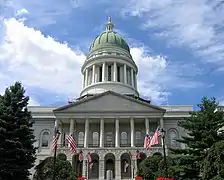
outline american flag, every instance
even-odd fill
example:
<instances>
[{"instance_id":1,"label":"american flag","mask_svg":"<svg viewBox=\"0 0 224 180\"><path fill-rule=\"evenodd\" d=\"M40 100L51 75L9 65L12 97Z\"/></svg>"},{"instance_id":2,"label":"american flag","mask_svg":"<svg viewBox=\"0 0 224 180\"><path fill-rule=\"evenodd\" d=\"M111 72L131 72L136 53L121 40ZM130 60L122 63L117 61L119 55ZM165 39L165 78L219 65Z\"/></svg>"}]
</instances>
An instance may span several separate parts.
<instances>
[{"instance_id":1,"label":"american flag","mask_svg":"<svg viewBox=\"0 0 224 180\"><path fill-rule=\"evenodd\" d=\"M89 152L86 156L89 164L90 163L92 162L91 153Z\"/></svg>"},{"instance_id":2,"label":"american flag","mask_svg":"<svg viewBox=\"0 0 224 180\"><path fill-rule=\"evenodd\" d=\"M150 146L151 136L149 136L148 133L145 137L144 142L144 148L147 150L149 150Z\"/></svg>"},{"instance_id":3,"label":"american flag","mask_svg":"<svg viewBox=\"0 0 224 180\"><path fill-rule=\"evenodd\" d=\"M159 127L158 127L155 132L153 136L150 141L150 147L153 145L159 144L159 138L161 135L161 131L160 133Z\"/></svg>"},{"instance_id":4,"label":"american flag","mask_svg":"<svg viewBox=\"0 0 224 180\"><path fill-rule=\"evenodd\" d=\"M81 163L83 160L83 154L82 150L79 154L79 158L78 158Z\"/></svg>"},{"instance_id":5,"label":"american flag","mask_svg":"<svg viewBox=\"0 0 224 180\"><path fill-rule=\"evenodd\" d=\"M90 152L86 155L89 167L89 169L92 169L93 165L92 158L91 157L91 153Z\"/></svg>"},{"instance_id":6,"label":"american flag","mask_svg":"<svg viewBox=\"0 0 224 180\"><path fill-rule=\"evenodd\" d=\"M76 154L76 142L72 135L68 135L66 138L67 143L68 142L70 149L71 152L75 154Z\"/></svg>"},{"instance_id":7,"label":"american flag","mask_svg":"<svg viewBox=\"0 0 224 180\"><path fill-rule=\"evenodd\" d=\"M52 138L51 148L52 152L55 152L57 148L57 143L61 133L60 132L57 128L55 124L53 139Z\"/></svg>"}]
</instances>

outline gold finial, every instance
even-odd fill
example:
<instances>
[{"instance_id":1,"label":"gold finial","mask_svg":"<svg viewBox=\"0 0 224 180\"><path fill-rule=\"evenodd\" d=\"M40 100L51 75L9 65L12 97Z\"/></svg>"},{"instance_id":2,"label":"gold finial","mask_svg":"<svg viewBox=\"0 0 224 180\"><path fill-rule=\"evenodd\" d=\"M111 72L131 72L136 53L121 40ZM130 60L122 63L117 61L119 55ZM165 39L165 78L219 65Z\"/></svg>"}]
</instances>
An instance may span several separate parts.
<instances>
[{"instance_id":1,"label":"gold finial","mask_svg":"<svg viewBox=\"0 0 224 180\"><path fill-rule=\"evenodd\" d=\"M111 17L109 15L108 17L108 23L106 25L106 31L113 31L113 28L114 26L111 21Z\"/></svg>"}]
</instances>

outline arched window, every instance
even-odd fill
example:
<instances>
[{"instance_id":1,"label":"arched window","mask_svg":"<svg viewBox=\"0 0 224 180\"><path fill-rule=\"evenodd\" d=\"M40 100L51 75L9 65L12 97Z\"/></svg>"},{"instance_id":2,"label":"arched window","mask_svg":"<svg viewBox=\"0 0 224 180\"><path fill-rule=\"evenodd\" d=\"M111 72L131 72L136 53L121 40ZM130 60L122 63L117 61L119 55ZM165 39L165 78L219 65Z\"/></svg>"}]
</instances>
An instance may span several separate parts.
<instances>
[{"instance_id":1,"label":"arched window","mask_svg":"<svg viewBox=\"0 0 224 180\"><path fill-rule=\"evenodd\" d=\"M83 146L84 144L84 133L83 132L79 132L78 135L78 146Z\"/></svg>"},{"instance_id":2,"label":"arched window","mask_svg":"<svg viewBox=\"0 0 224 180\"><path fill-rule=\"evenodd\" d=\"M46 131L42 133L42 136L41 147L48 147L49 145L49 136L50 136L49 132Z\"/></svg>"},{"instance_id":3,"label":"arched window","mask_svg":"<svg viewBox=\"0 0 224 180\"><path fill-rule=\"evenodd\" d=\"M143 144L144 140L143 133L139 131L136 131L135 136L136 140L136 144L140 146L141 145Z\"/></svg>"},{"instance_id":4,"label":"arched window","mask_svg":"<svg viewBox=\"0 0 224 180\"><path fill-rule=\"evenodd\" d=\"M93 146L98 146L99 144L99 133L97 132L93 132Z\"/></svg>"},{"instance_id":5,"label":"arched window","mask_svg":"<svg viewBox=\"0 0 224 180\"><path fill-rule=\"evenodd\" d=\"M122 132L121 135L121 140L120 138L121 142L121 145L127 145L128 143L128 136L126 132Z\"/></svg>"},{"instance_id":6,"label":"arched window","mask_svg":"<svg viewBox=\"0 0 224 180\"><path fill-rule=\"evenodd\" d=\"M170 146L175 147L179 146L178 145L178 142L175 140L178 139L178 133L176 129L170 129L169 132L169 138Z\"/></svg>"}]
</instances>

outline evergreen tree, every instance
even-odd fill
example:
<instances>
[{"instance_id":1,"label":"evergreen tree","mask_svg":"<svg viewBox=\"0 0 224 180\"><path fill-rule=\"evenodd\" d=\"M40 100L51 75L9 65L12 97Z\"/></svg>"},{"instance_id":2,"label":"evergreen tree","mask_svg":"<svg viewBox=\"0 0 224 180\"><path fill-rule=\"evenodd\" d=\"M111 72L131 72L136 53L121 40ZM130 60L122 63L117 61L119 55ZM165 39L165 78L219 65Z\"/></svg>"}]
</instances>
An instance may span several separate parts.
<instances>
[{"instance_id":1,"label":"evergreen tree","mask_svg":"<svg viewBox=\"0 0 224 180\"><path fill-rule=\"evenodd\" d=\"M203 180L209 180L224 179L224 141L220 141L220 142L215 143L209 150L207 155L203 161Z\"/></svg>"},{"instance_id":2,"label":"evergreen tree","mask_svg":"<svg viewBox=\"0 0 224 180\"><path fill-rule=\"evenodd\" d=\"M224 133L218 133L219 129L224 126L224 115L223 111L216 111L218 107L218 103L217 103L215 98L207 99L209 98L204 97L199 105L198 104L199 110L192 113L190 117L184 119L183 121L179 122L179 126L183 128L187 133L187 135L182 137L182 139L177 140L177 141L186 145L186 149L170 149L177 156L179 161L178 164L178 168L180 175L178 176L182 176L182 179L190 179L188 180L196 179L200 179L200 173L202 173L201 168L202 170L201 163L205 157L207 152L214 143L221 141Z\"/></svg>"},{"instance_id":3,"label":"evergreen tree","mask_svg":"<svg viewBox=\"0 0 224 180\"><path fill-rule=\"evenodd\" d=\"M4 94L0 98L0 157L0 180L28 180L30 175L29 170L33 167L35 160L35 152L36 150L33 145L35 141L35 137L33 134L31 112L29 112L27 108L29 97L25 96L25 91L20 82L16 82L15 84L6 89Z\"/></svg>"}]
</instances>

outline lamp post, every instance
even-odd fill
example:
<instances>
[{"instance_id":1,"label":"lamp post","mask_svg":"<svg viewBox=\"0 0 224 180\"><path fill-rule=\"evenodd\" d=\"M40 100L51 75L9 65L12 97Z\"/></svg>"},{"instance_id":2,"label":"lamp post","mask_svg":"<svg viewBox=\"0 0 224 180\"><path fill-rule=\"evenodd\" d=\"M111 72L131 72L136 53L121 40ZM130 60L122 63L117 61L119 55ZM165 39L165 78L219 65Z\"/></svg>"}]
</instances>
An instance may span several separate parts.
<instances>
[{"instance_id":1,"label":"lamp post","mask_svg":"<svg viewBox=\"0 0 224 180\"><path fill-rule=\"evenodd\" d=\"M163 154L164 158L165 170L165 177L168 178L168 172L167 161L166 157L165 142L165 134L166 132L162 127L161 132L163 147Z\"/></svg>"}]
</instances>

